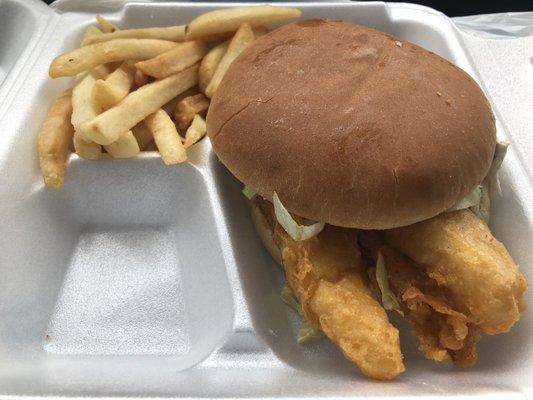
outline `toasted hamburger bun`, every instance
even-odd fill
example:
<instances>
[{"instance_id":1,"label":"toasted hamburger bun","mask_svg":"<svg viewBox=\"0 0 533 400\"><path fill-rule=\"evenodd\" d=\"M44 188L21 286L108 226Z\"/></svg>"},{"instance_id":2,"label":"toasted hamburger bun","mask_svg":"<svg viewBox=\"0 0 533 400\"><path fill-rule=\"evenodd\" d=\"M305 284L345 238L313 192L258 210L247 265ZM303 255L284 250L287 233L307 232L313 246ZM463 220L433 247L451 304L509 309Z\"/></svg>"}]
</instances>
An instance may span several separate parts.
<instances>
[{"instance_id":1,"label":"toasted hamburger bun","mask_svg":"<svg viewBox=\"0 0 533 400\"><path fill-rule=\"evenodd\" d=\"M282 265L282 259L280 250L274 241L273 236L273 225L274 221L269 221L268 216L263 211L260 206L260 200L256 197L250 201L250 211L254 227L264 246L275 261L280 265Z\"/></svg>"},{"instance_id":2,"label":"toasted hamburger bun","mask_svg":"<svg viewBox=\"0 0 533 400\"><path fill-rule=\"evenodd\" d=\"M366 27L334 20L310 20L283 26L257 39L234 61L212 99L207 119L207 130L214 149L222 163L241 181L269 200L275 190L289 212L309 219L339 226L367 229L386 229L414 223L440 214L469 193L487 174L495 149L495 121L489 105L480 88L469 75L446 60L418 46Z\"/></svg>"}]
</instances>

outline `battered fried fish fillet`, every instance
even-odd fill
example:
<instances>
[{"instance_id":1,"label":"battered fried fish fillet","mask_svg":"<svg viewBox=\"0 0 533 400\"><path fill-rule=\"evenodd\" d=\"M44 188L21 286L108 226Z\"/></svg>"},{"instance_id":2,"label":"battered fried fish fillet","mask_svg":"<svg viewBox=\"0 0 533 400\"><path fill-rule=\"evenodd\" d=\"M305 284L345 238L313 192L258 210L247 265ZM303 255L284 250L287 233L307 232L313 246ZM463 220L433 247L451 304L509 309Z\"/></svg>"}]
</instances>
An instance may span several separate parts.
<instances>
[{"instance_id":1,"label":"battered fried fish fillet","mask_svg":"<svg viewBox=\"0 0 533 400\"><path fill-rule=\"evenodd\" d=\"M504 246L493 237L487 225L468 209L453 212L443 213L431 219L412 225L385 231L385 242L413 260L427 276L434 280L438 286L446 290L446 298L454 305L454 309L467 316L468 322L486 334L496 334L508 331L519 318L520 313L525 307L523 296L527 288L525 279Z\"/></svg>"},{"instance_id":2,"label":"battered fried fish fillet","mask_svg":"<svg viewBox=\"0 0 533 400\"><path fill-rule=\"evenodd\" d=\"M425 274L414 262L383 243L383 232L371 231L360 231L360 240L365 249L369 250L372 258L376 261L378 253L382 256L386 267L388 284L397 299L404 317L411 325L420 342L419 348L429 360L441 361L452 360L456 366L467 367L473 365L477 359L476 344L479 337L478 330L469 323L467 316L458 311L448 299L446 289L438 286L436 282ZM376 269L371 267L368 271L374 292L379 296L380 290L376 281Z\"/></svg>"},{"instance_id":3,"label":"battered fried fish fillet","mask_svg":"<svg viewBox=\"0 0 533 400\"><path fill-rule=\"evenodd\" d=\"M281 251L281 257L288 283L299 300L305 317L314 324L319 325L326 335L339 346L346 357L357 365L364 374L375 379L387 380L392 379L405 370L399 342L399 331L391 325L383 308L372 296L357 243L356 231L328 226L316 237L303 241L294 241L277 223L270 203L259 200L260 207L270 225L274 241Z\"/></svg>"}]
</instances>

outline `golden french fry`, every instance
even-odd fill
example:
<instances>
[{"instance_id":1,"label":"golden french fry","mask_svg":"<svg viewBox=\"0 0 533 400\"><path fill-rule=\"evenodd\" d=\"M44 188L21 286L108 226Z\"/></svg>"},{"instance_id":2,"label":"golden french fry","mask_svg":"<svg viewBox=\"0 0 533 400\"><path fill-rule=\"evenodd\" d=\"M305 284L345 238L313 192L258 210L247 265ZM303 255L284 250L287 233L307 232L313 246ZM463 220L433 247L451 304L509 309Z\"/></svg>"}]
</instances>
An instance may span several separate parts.
<instances>
[{"instance_id":1,"label":"golden french fry","mask_svg":"<svg viewBox=\"0 0 533 400\"><path fill-rule=\"evenodd\" d=\"M73 128L70 122L70 117L72 110L71 91L67 90L58 97L51 106L38 134L38 149L40 166L44 181L46 186L57 188L61 187L63 183L66 171L68 158L70 152L69 147L73 134Z\"/></svg>"},{"instance_id":2,"label":"golden french fry","mask_svg":"<svg viewBox=\"0 0 533 400\"><path fill-rule=\"evenodd\" d=\"M228 40L218 45L213 48L205 55L200 64L199 71L199 86L200 90L204 93L212 78L222 58L227 51L230 41Z\"/></svg>"},{"instance_id":3,"label":"golden french fry","mask_svg":"<svg viewBox=\"0 0 533 400\"><path fill-rule=\"evenodd\" d=\"M181 93L197 84L197 75L198 67L195 65L179 73L146 85L129 94L117 105L94 118L94 119L83 124L80 128L84 135L97 143L104 145L112 143L124 132L128 131L139 122L156 111L169 101Z\"/></svg>"},{"instance_id":4,"label":"golden french fry","mask_svg":"<svg viewBox=\"0 0 533 400\"><path fill-rule=\"evenodd\" d=\"M74 153L75 151L74 144L73 140L70 140L69 143L69 151L70 153Z\"/></svg>"},{"instance_id":5,"label":"golden french fry","mask_svg":"<svg viewBox=\"0 0 533 400\"><path fill-rule=\"evenodd\" d=\"M131 129L133 133L141 151L147 150L146 148L153 140L153 136L149 129L143 121L141 121Z\"/></svg>"},{"instance_id":6,"label":"golden french fry","mask_svg":"<svg viewBox=\"0 0 533 400\"><path fill-rule=\"evenodd\" d=\"M98 144L91 141L87 141L76 131L73 138L74 149L76 153L79 156L85 159L93 160L100 159L102 154L102 147Z\"/></svg>"},{"instance_id":7,"label":"golden french fry","mask_svg":"<svg viewBox=\"0 0 533 400\"><path fill-rule=\"evenodd\" d=\"M89 25L84 32L81 43L81 47L87 45L90 39L96 36L103 35L102 31L95 26L93 25Z\"/></svg>"},{"instance_id":8,"label":"golden french fry","mask_svg":"<svg viewBox=\"0 0 533 400\"><path fill-rule=\"evenodd\" d=\"M178 103L187 97L192 96L198 94L198 88L197 86L193 86L180 94L162 106L161 108L171 116L174 115L174 112Z\"/></svg>"},{"instance_id":9,"label":"golden french fry","mask_svg":"<svg viewBox=\"0 0 533 400\"><path fill-rule=\"evenodd\" d=\"M135 29L126 29L91 37L86 44L92 44L120 38L129 38L158 39L179 42L183 41L185 37L185 26L172 26L168 27L158 27Z\"/></svg>"},{"instance_id":10,"label":"golden french fry","mask_svg":"<svg viewBox=\"0 0 533 400\"><path fill-rule=\"evenodd\" d=\"M104 66L100 66L83 75L72 91L72 111L71 122L75 130L79 132L79 126L83 123L92 119L98 115L102 110L93 102L92 93L96 80L107 76L108 69ZM85 141L90 141L90 138L84 137Z\"/></svg>"},{"instance_id":11,"label":"golden french fry","mask_svg":"<svg viewBox=\"0 0 533 400\"><path fill-rule=\"evenodd\" d=\"M258 26L253 28L254 35L256 38L262 36L266 34L270 31L267 27L263 26Z\"/></svg>"},{"instance_id":12,"label":"golden french fry","mask_svg":"<svg viewBox=\"0 0 533 400\"><path fill-rule=\"evenodd\" d=\"M102 16L98 14L96 17L96 19L98 23L102 29L104 33L111 33L119 30L119 28L115 25Z\"/></svg>"},{"instance_id":13,"label":"golden french fry","mask_svg":"<svg viewBox=\"0 0 533 400\"><path fill-rule=\"evenodd\" d=\"M83 136L79 131L79 126L83 123L90 120L98 115L102 110L93 100L92 94L96 79L105 78L109 72L106 66L101 65L80 77L81 80L77 83L72 92L72 111L71 122L75 130L73 141L74 147L76 152L80 157L88 159L99 159L102 153L102 150L100 145Z\"/></svg>"},{"instance_id":14,"label":"golden french fry","mask_svg":"<svg viewBox=\"0 0 533 400\"><path fill-rule=\"evenodd\" d=\"M204 119L200 115L196 115L193 120L189 128L187 129L185 137L184 146L186 148L188 148L196 143L205 136L206 132L206 123Z\"/></svg>"},{"instance_id":15,"label":"golden french fry","mask_svg":"<svg viewBox=\"0 0 533 400\"><path fill-rule=\"evenodd\" d=\"M129 93L133 82L135 70L131 61L125 61L113 72L104 80L100 79L95 82L92 93L94 102L103 110L106 110L118 103Z\"/></svg>"},{"instance_id":16,"label":"golden french fry","mask_svg":"<svg viewBox=\"0 0 533 400\"><path fill-rule=\"evenodd\" d=\"M146 75L139 70L136 70L134 76L134 82L137 87L137 88L145 85L151 82L151 78Z\"/></svg>"},{"instance_id":17,"label":"golden french fry","mask_svg":"<svg viewBox=\"0 0 533 400\"><path fill-rule=\"evenodd\" d=\"M180 163L186 161L187 157L186 151L184 146L174 124L167 113L164 110L160 109L150 115L144 120L148 128L151 132L158 149L165 164L170 165Z\"/></svg>"},{"instance_id":18,"label":"golden french fry","mask_svg":"<svg viewBox=\"0 0 533 400\"><path fill-rule=\"evenodd\" d=\"M207 97L211 98L215 92L231 64L237 57L255 38L252 30L249 24L245 23L238 30L231 40L227 50L220 62L210 82L205 91Z\"/></svg>"},{"instance_id":19,"label":"golden french fry","mask_svg":"<svg viewBox=\"0 0 533 400\"><path fill-rule=\"evenodd\" d=\"M174 113L174 120L180 132L185 131L189 125L196 115L206 112L208 108L210 103L209 99L200 93L192 96L187 97L178 102L176 105Z\"/></svg>"},{"instance_id":20,"label":"golden french fry","mask_svg":"<svg viewBox=\"0 0 533 400\"><path fill-rule=\"evenodd\" d=\"M129 158L133 157L139 153L140 149L136 139L131 130L121 134L117 140L112 143L108 145L104 146L105 150L114 158Z\"/></svg>"},{"instance_id":21,"label":"golden french fry","mask_svg":"<svg viewBox=\"0 0 533 400\"><path fill-rule=\"evenodd\" d=\"M179 44L174 48L155 57L147 60L136 62L135 67L146 75L161 79L181 71L201 60L207 51L207 47L205 43L201 41L192 41Z\"/></svg>"},{"instance_id":22,"label":"golden french fry","mask_svg":"<svg viewBox=\"0 0 533 400\"><path fill-rule=\"evenodd\" d=\"M175 108L178 102L181 97L181 95L174 98L162 106L161 109L163 109L167 114L172 115ZM189 88L188 92L190 90Z\"/></svg>"},{"instance_id":23,"label":"golden french fry","mask_svg":"<svg viewBox=\"0 0 533 400\"><path fill-rule=\"evenodd\" d=\"M208 46L210 48L214 47L222 42L229 40L234 34L234 32L223 32L225 33L220 33L208 36L203 37L200 39L195 39L197 40L201 40L205 42Z\"/></svg>"},{"instance_id":24,"label":"golden french fry","mask_svg":"<svg viewBox=\"0 0 533 400\"><path fill-rule=\"evenodd\" d=\"M63 54L55 58L50 65L49 72L50 77L54 78L66 76L72 76L102 64L118 61L123 61L131 59L138 60L142 60L152 58L176 46L177 42L166 41L155 39L115 39L110 41L88 45Z\"/></svg>"},{"instance_id":25,"label":"golden french fry","mask_svg":"<svg viewBox=\"0 0 533 400\"><path fill-rule=\"evenodd\" d=\"M189 23L186 28L186 40L190 40L219 33L236 31L243 23L247 23L252 26L257 26L266 25L286 20L300 17L301 13L298 9L285 7L267 6L247 6L216 10L200 15Z\"/></svg>"},{"instance_id":26,"label":"golden french fry","mask_svg":"<svg viewBox=\"0 0 533 400\"><path fill-rule=\"evenodd\" d=\"M156 142L152 140L146 147L144 151L158 151L157 146L155 143Z\"/></svg>"}]
</instances>

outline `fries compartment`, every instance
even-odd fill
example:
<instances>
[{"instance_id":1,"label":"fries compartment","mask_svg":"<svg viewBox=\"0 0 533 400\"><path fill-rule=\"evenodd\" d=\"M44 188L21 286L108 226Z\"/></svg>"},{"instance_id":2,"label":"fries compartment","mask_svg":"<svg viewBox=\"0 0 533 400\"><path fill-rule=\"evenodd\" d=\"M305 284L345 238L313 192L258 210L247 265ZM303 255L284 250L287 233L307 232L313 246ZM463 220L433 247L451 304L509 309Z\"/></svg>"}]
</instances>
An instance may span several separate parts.
<instances>
[{"instance_id":1,"label":"fries compartment","mask_svg":"<svg viewBox=\"0 0 533 400\"><path fill-rule=\"evenodd\" d=\"M200 174L190 165L178 169L165 168L158 158L146 158L141 161L109 162L104 178L100 164L77 160L71 163L72 183L66 190L66 195L74 217L80 228L80 235L71 258L66 278L47 331L49 338L44 348L51 353L83 354L166 354L186 356L186 364L205 357L223 339L232 325L232 301L228 283L224 273L224 263L216 234L213 211L206 200L208 195Z\"/></svg>"},{"instance_id":2,"label":"fries compartment","mask_svg":"<svg viewBox=\"0 0 533 400\"><path fill-rule=\"evenodd\" d=\"M9 262L2 265L2 274L9 286L2 285L2 341L8 345L0 350L8 365L23 368L28 356L46 363L56 375L57 384L64 387L66 381L58 378L71 376L77 369L84 374L99 370L118 371L116 366L122 362L142 370L146 362L158 369L171 367L173 371L188 369L205 358L225 341L231 330L233 319L233 301L220 245L217 237L215 217L202 176L192 165L185 165L175 169L164 166L158 157L146 157L141 160L116 162L95 163L79 159L71 160L69 173L72 178L62 191L40 190L11 210L15 215L9 219L16 228L11 234L17 245L6 248L3 252Z\"/></svg>"}]
</instances>

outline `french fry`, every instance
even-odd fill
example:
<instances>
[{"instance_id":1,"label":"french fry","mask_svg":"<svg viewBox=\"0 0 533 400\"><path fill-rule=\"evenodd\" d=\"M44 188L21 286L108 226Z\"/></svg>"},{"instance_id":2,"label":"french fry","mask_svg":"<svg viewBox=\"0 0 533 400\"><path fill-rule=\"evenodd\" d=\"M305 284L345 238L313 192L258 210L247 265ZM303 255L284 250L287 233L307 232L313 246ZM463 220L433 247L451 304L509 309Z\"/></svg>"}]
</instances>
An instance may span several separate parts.
<instances>
[{"instance_id":1,"label":"french fry","mask_svg":"<svg viewBox=\"0 0 533 400\"><path fill-rule=\"evenodd\" d=\"M119 30L119 28L115 25L102 16L98 14L96 17L96 19L101 28L104 33L111 33Z\"/></svg>"},{"instance_id":2,"label":"french fry","mask_svg":"<svg viewBox=\"0 0 533 400\"><path fill-rule=\"evenodd\" d=\"M95 82L92 93L94 102L99 105L102 110L106 110L118 103L129 93L133 82L135 70L131 61L125 61L104 80L100 79Z\"/></svg>"},{"instance_id":3,"label":"french fry","mask_svg":"<svg viewBox=\"0 0 533 400\"><path fill-rule=\"evenodd\" d=\"M94 119L83 124L80 128L84 135L99 144L106 145L114 142L124 132L128 131L139 122L181 93L197 84L198 67L195 65L179 73L146 85L129 94L117 105L94 118Z\"/></svg>"},{"instance_id":4,"label":"french fry","mask_svg":"<svg viewBox=\"0 0 533 400\"><path fill-rule=\"evenodd\" d=\"M181 132L185 131L189 125L196 115L206 112L209 106L210 102L202 93L187 97L177 103L175 108L174 115L174 120L178 128Z\"/></svg>"},{"instance_id":5,"label":"french fry","mask_svg":"<svg viewBox=\"0 0 533 400\"><path fill-rule=\"evenodd\" d=\"M81 46L84 46L90 43L87 42L92 38L96 36L103 35L102 31L95 26L93 25L89 25L84 32L81 43Z\"/></svg>"},{"instance_id":6,"label":"french fry","mask_svg":"<svg viewBox=\"0 0 533 400\"><path fill-rule=\"evenodd\" d=\"M211 48L221 43L222 42L229 40L233 37L234 33L235 32L223 32L225 33L220 33L208 36L202 37L201 39L197 39L197 40L201 40L205 42L208 46L208 48Z\"/></svg>"},{"instance_id":7,"label":"french fry","mask_svg":"<svg viewBox=\"0 0 533 400\"><path fill-rule=\"evenodd\" d=\"M108 145L104 146L105 150L114 158L129 158L133 157L139 153L140 149L136 139L131 130L120 135L118 139L114 142Z\"/></svg>"},{"instance_id":8,"label":"french fry","mask_svg":"<svg viewBox=\"0 0 533 400\"><path fill-rule=\"evenodd\" d=\"M136 70L134 76L134 82L137 87L137 88L145 85L151 82L151 78L146 75L141 71L140 70Z\"/></svg>"},{"instance_id":9,"label":"french fry","mask_svg":"<svg viewBox=\"0 0 533 400\"><path fill-rule=\"evenodd\" d=\"M106 66L102 65L95 68L91 71L83 75L72 91L72 108L71 122L75 130L73 141L75 151L80 157L93 160L101 157L102 150L100 145L83 136L78 129L81 124L93 118L102 111L94 102L92 98L92 93L96 79L105 78L109 72Z\"/></svg>"},{"instance_id":10,"label":"french fry","mask_svg":"<svg viewBox=\"0 0 533 400\"><path fill-rule=\"evenodd\" d=\"M170 165L180 163L186 161L187 157L186 151L184 146L174 124L167 113L164 110L160 109L150 115L144 120L148 128L151 132L158 149L165 164Z\"/></svg>"},{"instance_id":11,"label":"french fry","mask_svg":"<svg viewBox=\"0 0 533 400\"><path fill-rule=\"evenodd\" d=\"M133 133L141 151L144 151L148 145L153 141L153 136L149 129L143 121L141 121L131 129Z\"/></svg>"},{"instance_id":12,"label":"french fry","mask_svg":"<svg viewBox=\"0 0 533 400\"><path fill-rule=\"evenodd\" d=\"M158 151L157 146L155 143L156 142L152 140L146 147L144 151Z\"/></svg>"},{"instance_id":13,"label":"french fry","mask_svg":"<svg viewBox=\"0 0 533 400\"><path fill-rule=\"evenodd\" d=\"M262 36L266 34L270 31L267 27L263 26L258 26L253 28L254 35L256 38Z\"/></svg>"},{"instance_id":14,"label":"french fry","mask_svg":"<svg viewBox=\"0 0 533 400\"><path fill-rule=\"evenodd\" d=\"M62 186L66 172L69 153L69 145L72 139L73 132L73 128L70 122L70 116L72 112L71 91L67 90L58 97L51 106L38 134L38 144L39 162L45 185L56 189Z\"/></svg>"},{"instance_id":15,"label":"french fry","mask_svg":"<svg viewBox=\"0 0 533 400\"><path fill-rule=\"evenodd\" d=\"M207 45L202 41L192 41L182 43L168 51L164 52L153 58L146 60L137 62L134 66L145 74L160 79L166 77L181 71L199 61L207 52Z\"/></svg>"},{"instance_id":16,"label":"french fry","mask_svg":"<svg viewBox=\"0 0 533 400\"><path fill-rule=\"evenodd\" d=\"M100 159L102 155L102 147L98 144L91 141L87 141L76 131L73 138L74 149L77 155L85 159L93 160Z\"/></svg>"},{"instance_id":17,"label":"french fry","mask_svg":"<svg viewBox=\"0 0 533 400\"><path fill-rule=\"evenodd\" d=\"M266 25L300 17L301 13L298 9L285 7L265 6L247 6L216 10L200 15L189 23L186 28L186 40L190 40L225 32L229 32L236 31L242 24L247 23L251 26L257 26Z\"/></svg>"},{"instance_id":18,"label":"french fry","mask_svg":"<svg viewBox=\"0 0 533 400\"><path fill-rule=\"evenodd\" d=\"M165 104L161 107L168 115L172 117L176 108L177 104L185 98L191 96L195 95L199 93L198 87L197 86L193 86L180 94Z\"/></svg>"},{"instance_id":19,"label":"french fry","mask_svg":"<svg viewBox=\"0 0 533 400\"><path fill-rule=\"evenodd\" d=\"M120 38L158 39L179 42L184 41L185 35L185 26L171 26L169 27L157 27L137 29L130 29L118 30L113 32L91 37L87 42L87 44L91 44L98 43Z\"/></svg>"},{"instance_id":20,"label":"french fry","mask_svg":"<svg viewBox=\"0 0 533 400\"><path fill-rule=\"evenodd\" d=\"M225 54L220 61L214 74L210 82L205 91L207 97L211 98L215 92L231 64L237 57L254 39L254 34L249 24L244 23L238 30L232 39Z\"/></svg>"},{"instance_id":21,"label":"french fry","mask_svg":"<svg viewBox=\"0 0 533 400\"><path fill-rule=\"evenodd\" d=\"M174 98L162 106L161 109L162 109L170 116L172 116L178 102L180 101L181 95ZM190 91L191 89L187 90Z\"/></svg>"},{"instance_id":22,"label":"french fry","mask_svg":"<svg viewBox=\"0 0 533 400\"><path fill-rule=\"evenodd\" d=\"M100 66L85 74L72 90L72 111L71 122L75 130L79 133L79 128L81 124L94 118L102 111L93 100L92 94L95 83L97 79L106 78L108 71L105 66ZM84 137L85 141L90 142L90 138Z\"/></svg>"},{"instance_id":23,"label":"french fry","mask_svg":"<svg viewBox=\"0 0 533 400\"><path fill-rule=\"evenodd\" d=\"M196 115L193 120L189 128L187 129L185 137L184 146L186 148L188 148L196 143L205 136L206 132L206 122L200 115Z\"/></svg>"},{"instance_id":24,"label":"french fry","mask_svg":"<svg viewBox=\"0 0 533 400\"><path fill-rule=\"evenodd\" d=\"M177 42L166 41L155 39L115 39L110 41L88 45L63 54L55 58L50 65L49 72L50 77L54 78L66 76L72 76L102 64L118 61L123 61L131 59L142 60L152 58L176 46Z\"/></svg>"},{"instance_id":25,"label":"french fry","mask_svg":"<svg viewBox=\"0 0 533 400\"><path fill-rule=\"evenodd\" d=\"M222 58L227 51L230 41L228 40L218 45L213 48L205 55L200 64L199 71L199 86L200 90L204 93L216 70Z\"/></svg>"}]
</instances>

